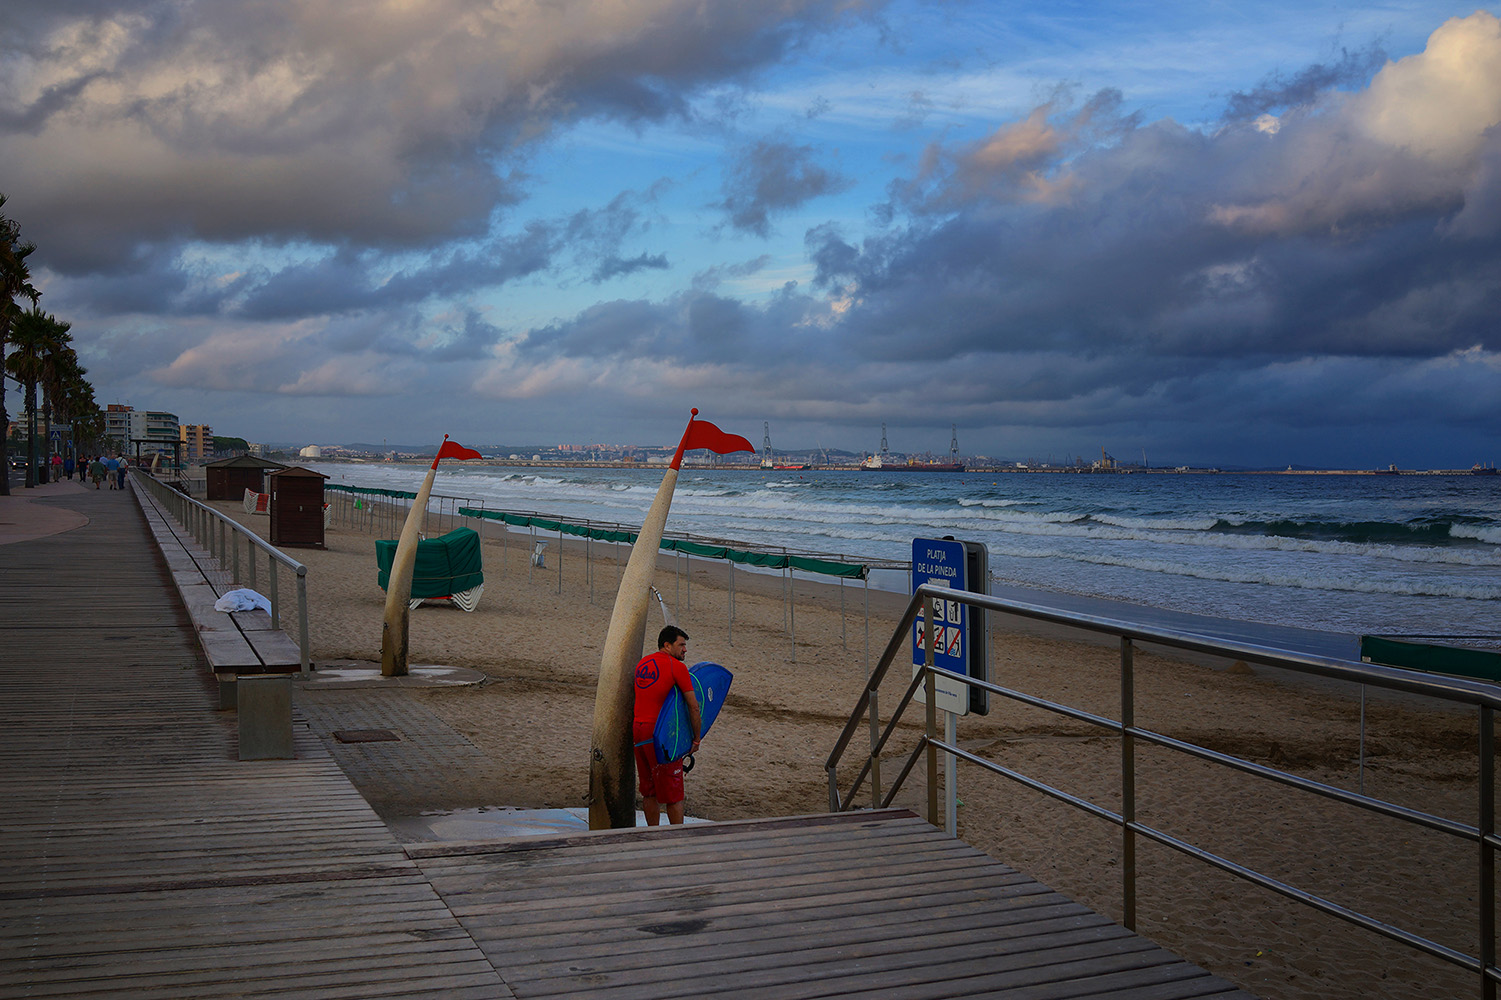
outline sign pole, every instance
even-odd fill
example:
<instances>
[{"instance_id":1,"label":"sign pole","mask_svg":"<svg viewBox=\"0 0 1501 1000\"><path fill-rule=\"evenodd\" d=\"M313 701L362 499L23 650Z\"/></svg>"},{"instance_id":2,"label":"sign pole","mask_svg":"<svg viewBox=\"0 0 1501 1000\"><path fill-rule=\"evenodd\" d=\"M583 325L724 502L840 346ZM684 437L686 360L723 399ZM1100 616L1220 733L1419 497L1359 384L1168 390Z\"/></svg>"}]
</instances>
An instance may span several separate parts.
<instances>
[{"instance_id":1,"label":"sign pole","mask_svg":"<svg viewBox=\"0 0 1501 1000\"><path fill-rule=\"evenodd\" d=\"M944 787L946 800L945 809L945 830L952 837L957 837L957 759L951 752L945 755ZM945 743L951 746L956 746L956 714L945 710Z\"/></svg>"}]
</instances>

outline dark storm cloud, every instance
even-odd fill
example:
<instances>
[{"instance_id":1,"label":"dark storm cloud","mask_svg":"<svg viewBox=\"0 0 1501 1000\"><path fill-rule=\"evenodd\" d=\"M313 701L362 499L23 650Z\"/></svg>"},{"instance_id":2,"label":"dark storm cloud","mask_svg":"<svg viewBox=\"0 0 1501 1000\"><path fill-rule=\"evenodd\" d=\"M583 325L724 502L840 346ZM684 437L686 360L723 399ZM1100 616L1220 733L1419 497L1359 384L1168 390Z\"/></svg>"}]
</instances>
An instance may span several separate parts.
<instances>
[{"instance_id":1,"label":"dark storm cloud","mask_svg":"<svg viewBox=\"0 0 1501 1000\"><path fill-rule=\"evenodd\" d=\"M430 255L400 255L346 245L273 270L262 264L251 264L229 275L214 273L207 263L191 258L166 258L138 248L129 260L130 269L84 276L68 282L71 303L95 313L156 313L166 315L216 315L262 320L282 320L374 309L393 309L435 298L459 296L572 264L591 270L594 283L646 269L668 268L665 254L621 257L620 244L639 230L641 194L621 192L603 208L581 210L560 218L532 220L517 231ZM251 246L243 254L253 260L260 257Z\"/></svg>"},{"instance_id":2,"label":"dark storm cloud","mask_svg":"<svg viewBox=\"0 0 1501 1000\"><path fill-rule=\"evenodd\" d=\"M823 357L821 345L827 341L807 324L820 308L816 302L788 287L763 306L750 306L736 299L696 289L661 302L623 301L599 303L571 320L531 331L518 346L524 356L541 359L560 357L583 359L609 364L620 360L641 359L667 365L685 365L733 363L755 368L778 365L782 361L794 366Z\"/></svg>"},{"instance_id":3,"label":"dark storm cloud","mask_svg":"<svg viewBox=\"0 0 1501 1000\"><path fill-rule=\"evenodd\" d=\"M339 5L274 0L257 4L124 2L36 7L36 19L16 30L9 15L0 66L8 85L0 99L0 175L30 228L48 233L48 265L63 274L110 270L144 244L169 253L178 240L307 240L341 245L414 248L485 232L492 214L521 197L520 180L496 171L559 126L594 116L646 121L685 113L691 92L753 71L859 11L835 0L812 0L776 5L671 0L646 6L608 2L553 5L506 1L480 8L458 0L435 0L365 9L356 18Z\"/></svg>"},{"instance_id":4,"label":"dark storm cloud","mask_svg":"<svg viewBox=\"0 0 1501 1000\"><path fill-rule=\"evenodd\" d=\"M1386 54L1378 45L1362 49L1341 49L1339 58L1331 62L1311 65L1289 76L1279 73L1272 74L1250 91L1233 93L1229 96L1224 116L1227 121L1246 121L1270 112L1308 105L1327 91L1337 88L1363 86L1387 59Z\"/></svg>"},{"instance_id":5,"label":"dark storm cloud","mask_svg":"<svg viewBox=\"0 0 1501 1000\"><path fill-rule=\"evenodd\" d=\"M1501 115L1501 39L1494 18L1479 15L1436 32L1428 54L1387 66L1367 90L1256 128L1236 122L1207 134L1164 121L1142 126L1119 114L1114 95L1098 95L1076 110L1054 101L975 144L931 151L923 170L893 191L907 223L853 246L831 228L812 230L807 243L820 286L846 286L854 304L845 325L853 345L896 360L952 358L973 351L1065 350L1086 355L1141 351L1158 358L1284 358L1321 354L1431 358L1474 346L1500 350L1501 228L1496 227L1496 127ZM1472 63L1456 75L1454 59Z\"/></svg>"},{"instance_id":6,"label":"dark storm cloud","mask_svg":"<svg viewBox=\"0 0 1501 1000\"><path fill-rule=\"evenodd\" d=\"M813 147L769 139L757 142L740 151L726 172L724 183L724 199L717 207L726 212L732 227L766 237L770 231L770 220L773 215L789 211L821 196L845 190L853 184L852 180L817 164Z\"/></svg>"},{"instance_id":7,"label":"dark storm cloud","mask_svg":"<svg viewBox=\"0 0 1501 1000\"><path fill-rule=\"evenodd\" d=\"M613 256L602 260L591 276L591 280L597 284L613 278L628 275L644 269L666 270L670 266L665 254L649 255L644 252L636 257L627 259Z\"/></svg>"}]
</instances>

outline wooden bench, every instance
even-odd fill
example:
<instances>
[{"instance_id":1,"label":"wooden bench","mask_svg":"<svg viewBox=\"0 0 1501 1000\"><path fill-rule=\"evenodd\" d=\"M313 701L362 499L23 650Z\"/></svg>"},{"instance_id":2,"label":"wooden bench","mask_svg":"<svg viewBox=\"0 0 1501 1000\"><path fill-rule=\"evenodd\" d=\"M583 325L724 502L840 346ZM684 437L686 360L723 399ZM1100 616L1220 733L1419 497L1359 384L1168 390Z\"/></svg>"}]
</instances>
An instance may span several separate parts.
<instances>
[{"instance_id":1,"label":"wooden bench","mask_svg":"<svg viewBox=\"0 0 1501 1000\"><path fill-rule=\"evenodd\" d=\"M142 488L131 485L189 615L202 650L217 683L219 707L239 712L240 759L292 756L290 709L290 675L301 671L301 650L284 631L273 627L270 615L263 610L224 613L213 607L223 593L236 588L218 566L217 561ZM246 689L247 699L241 693L241 680L256 682Z\"/></svg>"}]
</instances>

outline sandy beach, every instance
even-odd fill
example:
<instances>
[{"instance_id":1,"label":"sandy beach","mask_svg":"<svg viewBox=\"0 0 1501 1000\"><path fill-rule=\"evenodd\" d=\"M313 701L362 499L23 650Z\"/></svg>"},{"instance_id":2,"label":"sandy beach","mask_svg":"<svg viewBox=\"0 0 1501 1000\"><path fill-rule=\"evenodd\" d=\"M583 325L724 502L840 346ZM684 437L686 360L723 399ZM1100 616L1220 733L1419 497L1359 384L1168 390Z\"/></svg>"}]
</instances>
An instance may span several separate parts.
<instances>
[{"instance_id":1,"label":"sandy beach","mask_svg":"<svg viewBox=\"0 0 1501 1000\"><path fill-rule=\"evenodd\" d=\"M483 773L463 772L418 793L367 796L388 820L431 810L484 806L581 807L588 785L587 749L600 652L626 547L572 540L550 539L545 568L528 567L526 534L491 532L484 545L486 590L475 613L426 604L411 615L412 662L472 667L489 675L483 686L409 692L496 763ZM828 807L825 761L867 679L863 586L796 582L790 603L781 578L736 570L732 629L726 564L692 560L692 569L669 554L659 559L656 586L691 637L688 661L714 660L735 671L734 689L688 780L688 811L711 821L817 812ZM1138 747L1138 819L1233 860L1471 954L1476 953L1474 847L1161 750ZM1138 931L1267 999L1474 996L1477 978L1148 842L1138 845ZM1238 662L1194 662L1142 647L1136 654L1137 725L1353 790L1359 785L1360 692L1295 680ZM1112 825L972 766L960 766L959 833L966 841L1105 914L1121 920L1120 835ZM1373 694L1366 705L1365 792L1470 823L1475 815L1475 719L1465 712ZM964 749L1118 811L1121 742L1084 724L1006 702L958 723ZM992 668L996 682L1112 718L1120 717L1116 646L1053 627L992 621ZM290 550L309 567L309 615L314 661L378 659L383 594L376 582L373 536L335 522L324 550ZM906 598L871 590L868 643L872 666L889 638ZM896 735L882 766L888 782L917 739L921 713L908 712L913 724ZM925 812L924 769L918 765L896 803ZM911 675L899 664L881 690L883 722ZM860 763L863 727L840 774L846 789ZM224 502L218 508L265 534L267 521ZM648 632L663 623L654 606Z\"/></svg>"}]
</instances>

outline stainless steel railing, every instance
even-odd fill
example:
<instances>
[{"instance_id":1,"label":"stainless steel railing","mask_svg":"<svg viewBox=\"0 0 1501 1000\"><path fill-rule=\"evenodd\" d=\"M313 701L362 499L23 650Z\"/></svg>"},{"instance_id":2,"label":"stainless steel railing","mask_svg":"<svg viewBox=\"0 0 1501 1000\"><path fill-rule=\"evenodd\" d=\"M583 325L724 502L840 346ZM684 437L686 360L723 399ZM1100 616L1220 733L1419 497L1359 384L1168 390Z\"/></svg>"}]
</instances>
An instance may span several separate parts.
<instances>
[{"instance_id":1,"label":"stainless steel railing","mask_svg":"<svg viewBox=\"0 0 1501 1000\"><path fill-rule=\"evenodd\" d=\"M257 552L264 553L273 629L281 629L281 598L278 566L285 567L295 575L296 615L301 672L306 673L311 669L307 606L306 567L234 520L156 479L140 467L131 470L131 477L147 491L217 562L223 581L259 590Z\"/></svg>"},{"instance_id":2,"label":"stainless steel railing","mask_svg":"<svg viewBox=\"0 0 1501 1000\"><path fill-rule=\"evenodd\" d=\"M871 807L888 807L922 754L927 756L928 821L939 826L938 758L974 764L1120 827L1124 926L1136 929L1136 839L1146 838L1257 885L1478 975L1482 1000L1494 1000L1501 972L1496 963L1496 852L1501 843L1495 828L1494 720L1501 693L1495 685L1363 663L1306 655L924 585L914 593L826 763L831 812L851 809L864 782L871 781ZM1135 726L1134 645L1138 642L1232 658L1393 691L1422 695L1475 709L1479 717L1477 821L1471 825L1255 763ZM1475 895L1478 905L1479 955L1464 953L1203 849L1137 820L1136 758L1139 741L1453 837L1479 847ZM1118 637L1120 648L1120 717L1119 721L933 666L933 629L925 630L926 655L884 729L879 724L877 692L891 665L905 649L919 611L931 623L934 599ZM951 717L944 737L939 736L935 685L938 678L975 687L1028 706L1061 715L1121 736L1120 811L1115 811L957 747ZM881 792L880 755L921 685L925 689L925 730L884 797ZM870 748L847 794L841 795L836 769L863 720L869 722ZM950 779L944 790L951 801L955 786Z\"/></svg>"}]
</instances>

